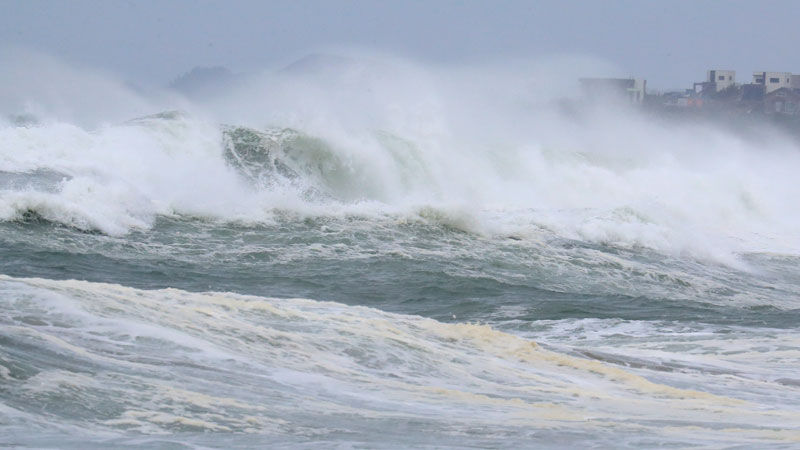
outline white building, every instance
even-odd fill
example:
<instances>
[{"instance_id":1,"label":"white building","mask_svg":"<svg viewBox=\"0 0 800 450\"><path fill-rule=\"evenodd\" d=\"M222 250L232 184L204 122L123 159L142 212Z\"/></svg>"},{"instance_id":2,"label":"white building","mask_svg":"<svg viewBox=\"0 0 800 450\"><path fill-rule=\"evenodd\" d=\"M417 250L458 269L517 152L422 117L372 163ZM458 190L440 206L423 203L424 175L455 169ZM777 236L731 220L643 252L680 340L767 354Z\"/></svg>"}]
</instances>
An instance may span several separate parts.
<instances>
[{"instance_id":1,"label":"white building","mask_svg":"<svg viewBox=\"0 0 800 450\"><path fill-rule=\"evenodd\" d=\"M788 72L766 72L763 71L759 72L754 72L753 77L753 83L765 86L765 93L769 93L778 89L786 87L788 88L792 87L792 73Z\"/></svg>"},{"instance_id":2,"label":"white building","mask_svg":"<svg viewBox=\"0 0 800 450\"><path fill-rule=\"evenodd\" d=\"M708 87L712 89L716 92L718 92L735 84L735 71L731 70L709 70L707 73L707 78L706 83L709 83Z\"/></svg>"}]
</instances>

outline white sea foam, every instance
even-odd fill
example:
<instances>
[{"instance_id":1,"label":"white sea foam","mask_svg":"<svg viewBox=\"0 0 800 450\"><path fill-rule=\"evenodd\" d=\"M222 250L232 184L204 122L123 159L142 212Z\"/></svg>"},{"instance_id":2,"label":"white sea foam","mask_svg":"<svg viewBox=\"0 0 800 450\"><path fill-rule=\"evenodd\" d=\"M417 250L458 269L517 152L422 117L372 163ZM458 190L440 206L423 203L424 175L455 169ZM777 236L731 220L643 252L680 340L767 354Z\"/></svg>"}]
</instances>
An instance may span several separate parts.
<instances>
[{"instance_id":1,"label":"white sea foam","mask_svg":"<svg viewBox=\"0 0 800 450\"><path fill-rule=\"evenodd\" d=\"M109 284L0 277L2 337L10 350L24 345L29 351L4 353L0 365L9 368L6 384L9 406L27 411L33 405L59 398L47 417L58 427L62 415L96 433L135 431L146 435L182 431L230 431L271 434L327 433L341 425L334 416L348 416L348 428L371 442L384 434L370 431L370 423L403 422L418 432L446 436L461 426L470 429L489 427L507 438L519 440L530 427L592 434L604 429L625 437L632 431L671 443L676 433L702 427L702 439L691 443L796 442L798 438L797 392L782 379L798 356L796 333L741 333L725 344L737 353L720 354L712 336L674 330L670 338L691 347L687 353L657 340L665 325L611 321L556 323L554 328L607 329L618 344L615 349L582 330L589 340L555 341L557 352L522 338L477 324L446 324L425 318L384 313L374 309L300 299L273 299L225 293L192 293L173 289L145 291ZM781 346L785 362L773 357L763 346ZM746 357L757 357L760 364L755 368L743 364ZM775 395L785 395L785 401L774 402Z\"/></svg>"},{"instance_id":2,"label":"white sea foam","mask_svg":"<svg viewBox=\"0 0 800 450\"><path fill-rule=\"evenodd\" d=\"M660 123L629 110L610 106L567 113L557 98L570 93L558 64L512 65L505 67L432 67L375 56L298 65L291 70L250 77L224 94L208 99L154 98L133 92L108 76L41 58L21 64L18 56L3 56L16 69L5 73L0 98L8 99L4 112L38 115L38 125L5 123L0 130L0 172L51 170L68 175L57 192L11 189L0 191L0 219L13 220L30 210L49 220L114 234L151 226L158 215L181 214L251 222L270 220L275 210L314 215L361 214L418 217L475 232L533 238L544 229L567 238L625 246L644 246L672 254L686 253L733 263L732 254L751 251L800 252L799 217L789 206L800 193L795 177L800 165L798 146L778 135L744 137L712 126ZM255 187L224 159L221 124L249 126L256 130L292 128L322 143L310 149L301 145L288 149L284 156L303 169L300 181ZM189 113L127 122L122 119L178 107ZM308 196L309 189L326 195Z\"/></svg>"}]
</instances>

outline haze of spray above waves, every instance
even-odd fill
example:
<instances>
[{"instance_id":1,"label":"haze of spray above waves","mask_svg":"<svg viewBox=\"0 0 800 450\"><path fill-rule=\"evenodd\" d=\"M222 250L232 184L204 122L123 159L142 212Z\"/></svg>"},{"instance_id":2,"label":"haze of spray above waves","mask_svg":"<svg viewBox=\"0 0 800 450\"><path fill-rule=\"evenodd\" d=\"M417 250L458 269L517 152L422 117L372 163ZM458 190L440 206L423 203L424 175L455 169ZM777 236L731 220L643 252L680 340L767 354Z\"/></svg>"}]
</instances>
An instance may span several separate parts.
<instances>
[{"instance_id":1,"label":"haze of spray above waves","mask_svg":"<svg viewBox=\"0 0 800 450\"><path fill-rule=\"evenodd\" d=\"M734 263L737 252L795 252L800 246L796 231L800 217L789 207L800 192L794 176L800 167L798 146L778 136L749 139L709 126L656 123L628 109L604 105L568 112L559 100L577 91L577 77L597 69L594 61L564 59L528 64L518 62L484 67L430 67L385 56L351 57L312 56L281 70L239 77L235 83L190 100L172 92L139 92L97 71L72 67L44 56L5 52L0 96L5 122L0 129L0 219L17 220L31 213L50 221L115 235L151 227L159 215L183 215L241 222L268 222L277 214L325 216L359 215L384 220L436 221L472 232L528 239L552 236L623 246L644 246L672 254L684 253ZM34 174L35 182L18 183L20 173Z\"/></svg>"}]
</instances>

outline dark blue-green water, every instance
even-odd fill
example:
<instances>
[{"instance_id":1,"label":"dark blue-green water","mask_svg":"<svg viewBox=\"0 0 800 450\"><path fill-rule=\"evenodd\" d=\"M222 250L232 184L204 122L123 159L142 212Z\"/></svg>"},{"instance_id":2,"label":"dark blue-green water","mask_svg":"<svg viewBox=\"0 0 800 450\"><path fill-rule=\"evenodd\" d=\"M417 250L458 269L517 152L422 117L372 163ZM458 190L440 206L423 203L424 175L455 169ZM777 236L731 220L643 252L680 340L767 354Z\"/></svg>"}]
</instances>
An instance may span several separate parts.
<instances>
[{"instance_id":1,"label":"dark blue-green water","mask_svg":"<svg viewBox=\"0 0 800 450\"><path fill-rule=\"evenodd\" d=\"M244 226L194 219L160 218L151 229L114 237L31 218L0 224L0 291L6 305L2 314L2 385L4 445L96 447L411 446L617 446L733 444L743 435L779 444L791 438L800 379L794 374L799 310L785 305L797 295L794 258L750 254L747 270L694 260L549 237L533 242L501 236L482 236L423 220L408 221L389 216L377 220L360 217L309 219L283 218L268 226ZM664 432L700 424L703 433Z\"/></svg>"}]
</instances>

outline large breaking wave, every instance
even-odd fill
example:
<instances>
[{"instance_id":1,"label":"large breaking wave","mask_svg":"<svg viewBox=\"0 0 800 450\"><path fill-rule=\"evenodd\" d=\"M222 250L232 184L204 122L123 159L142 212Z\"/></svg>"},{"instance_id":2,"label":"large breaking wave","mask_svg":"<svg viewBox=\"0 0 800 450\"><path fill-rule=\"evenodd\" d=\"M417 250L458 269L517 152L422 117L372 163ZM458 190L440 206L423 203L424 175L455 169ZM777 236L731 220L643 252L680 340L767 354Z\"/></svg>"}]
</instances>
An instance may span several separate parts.
<instances>
[{"instance_id":1,"label":"large breaking wave","mask_svg":"<svg viewBox=\"0 0 800 450\"><path fill-rule=\"evenodd\" d=\"M174 94L144 95L89 70L77 70L40 57L23 69L19 59L4 57L18 71L39 71L38 80L2 84L6 120L0 129L0 220L26 220L32 217L114 235L151 227L159 215L181 215L242 222L269 222L277 211L303 215L375 215L437 221L473 232L527 239L544 233L612 245L649 247L664 252L728 260L735 253L761 251L795 253L800 250L799 217L791 206L800 193L795 174L800 167L800 153L795 143L778 135L742 136L710 125L663 122L612 105L579 109L564 101L563 72L547 65L476 68L425 67L388 58L311 58L282 71L249 77L220 93L190 100Z\"/></svg>"}]
</instances>

